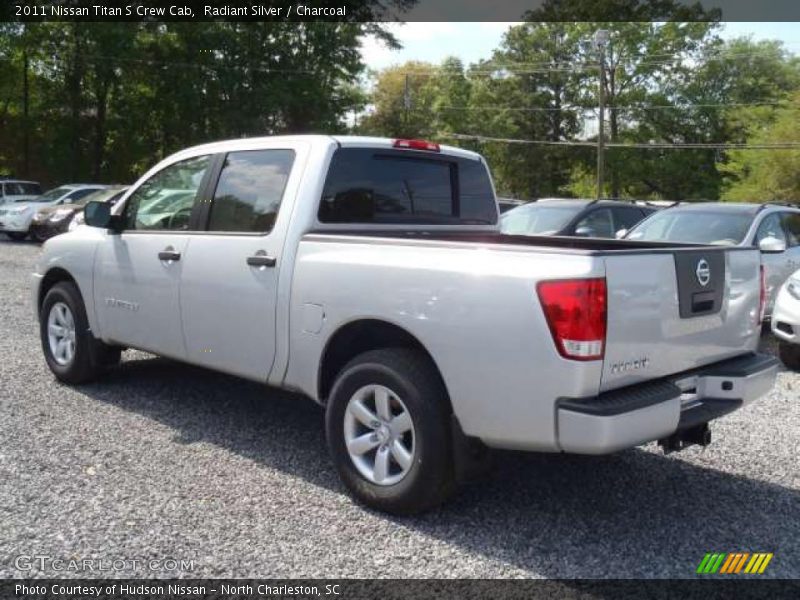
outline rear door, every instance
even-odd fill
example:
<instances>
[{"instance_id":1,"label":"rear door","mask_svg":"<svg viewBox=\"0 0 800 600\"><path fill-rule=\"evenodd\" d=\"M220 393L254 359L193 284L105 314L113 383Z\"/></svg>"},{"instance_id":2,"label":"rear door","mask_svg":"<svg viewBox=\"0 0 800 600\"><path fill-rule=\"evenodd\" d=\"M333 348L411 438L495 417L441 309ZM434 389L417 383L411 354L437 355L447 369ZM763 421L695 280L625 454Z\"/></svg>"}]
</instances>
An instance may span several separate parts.
<instances>
[{"instance_id":1,"label":"rear door","mask_svg":"<svg viewBox=\"0 0 800 600\"><path fill-rule=\"evenodd\" d=\"M267 380L275 356L277 295L279 276L288 259L284 247L291 216L292 201L299 188L301 172L310 145L301 142L277 143L273 146L254 150L231 151L222 157L221 169L213 185L212 201L206 207L202 216L205 232L192 237L183 267L180 287L181 311L188 361L259 381Z\"/></svg>"},{"instance_id":2,"label":"rear door","mask_svg":"<svg viewBox=\"0 0 800 600\"><path fill-rule=\"evenodd\" d=\"M758 250L746 248L708 247L682 249L638 250L608 254L605 258L607 285L607 334L602 381L603 391L683 371L738 355L757 346L760 329L759 314L760 287Z\"/></svg>"}]
</instances>

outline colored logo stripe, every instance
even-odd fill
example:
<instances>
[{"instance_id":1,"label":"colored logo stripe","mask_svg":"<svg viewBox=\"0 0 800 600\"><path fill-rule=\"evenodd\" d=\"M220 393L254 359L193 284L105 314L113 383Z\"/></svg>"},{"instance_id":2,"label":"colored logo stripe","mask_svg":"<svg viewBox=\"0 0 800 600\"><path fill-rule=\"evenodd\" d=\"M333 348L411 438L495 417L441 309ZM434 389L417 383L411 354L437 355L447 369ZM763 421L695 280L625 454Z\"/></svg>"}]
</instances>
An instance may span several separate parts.
<instances>
[{"instance_id":1,"label":"colored logo stripe","mask_svg":"<svg viewBox=\"0 0 800 600\"><path fill-rule=\"evenodd\" d=\"M773 557L773 553L756 553L739 552L735 553L706 553L697 569L695 573L712 574L719 572L721 574L738 574L742 572L749 574L760 574L764 572L767 566Z\"/></svg>"}]
</instances>

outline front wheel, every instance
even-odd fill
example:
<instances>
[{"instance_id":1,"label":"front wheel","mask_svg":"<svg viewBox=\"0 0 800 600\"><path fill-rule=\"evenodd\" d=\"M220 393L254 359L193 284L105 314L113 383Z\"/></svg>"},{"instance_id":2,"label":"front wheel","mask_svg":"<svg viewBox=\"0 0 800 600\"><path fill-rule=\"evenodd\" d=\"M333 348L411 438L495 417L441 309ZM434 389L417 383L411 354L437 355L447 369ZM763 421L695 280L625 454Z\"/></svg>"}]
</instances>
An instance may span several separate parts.
<instances>
[{"instance_id":1,"label":"front wheel","mask_svg":"<svg viewBox=\"0 0 800 600\"><path fill-rule=\"evenodd\" d=\"M797 371L800 371L800 344L793 344L783 341L779 341L779 356L784 365L790 369Z\"/></svg>"},{"instance_id":2,"label":"front wheel","mask_svg":"<svg viewBox=\"0 0 800 600\"><path fill-rule=\"evenodd\" d=\"M439 375L427 357L417 351L401 348L367 351L350 362L337 377L329 398L326 414L326 431L329 449L341 479L358 500L371 507L394 514L413 514L429 509L443 502L454 488L454 476L447 396Z\"/></svg>"},{"instance_id":3,"label":"front wheel","mask_svg":"<svg viewBox=\"0 0 800 600\"><path fill-rule=\"evenodd\" d=\"M41 342L46 361L56 378L67 383L79 384L96 378L104 369L118 363L120 359L120 349L109 346L95 339L90 330L83 302L77 286L70 282L62 282L53 286L46 294L40 312L40 332Z\"/></svg>"}]
</instances>

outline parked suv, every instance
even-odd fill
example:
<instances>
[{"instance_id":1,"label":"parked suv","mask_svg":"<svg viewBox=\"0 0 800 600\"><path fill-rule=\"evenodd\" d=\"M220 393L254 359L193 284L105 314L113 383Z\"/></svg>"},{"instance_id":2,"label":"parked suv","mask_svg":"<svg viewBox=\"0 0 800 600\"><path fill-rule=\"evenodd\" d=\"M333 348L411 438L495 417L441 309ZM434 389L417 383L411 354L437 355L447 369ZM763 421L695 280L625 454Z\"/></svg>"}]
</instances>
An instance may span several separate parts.
<instances>
[{"instance_id":1,"label":"parked suv","mask_svg":"<svg viewBox=\"0 0 800 600\"><path fill-rule=\"evenodd\" d=\"M89 194L108 187L100 184L69 184L52 189L41 195L26 201L17 202L0 206L0 232L5 233L12 239L16 241L24 240L29 234L31 225L38 211L44 208L76 202Z\"/></svg>"},{"instance_id":2,"label":"parked suv","mask_svg":"<svg viewBox=\"0 0 800 600\"><path fill-rule=\"evenodd\" d=\"M771 315L777 292L792 273L800 267L800 207L776 204L718 203L696 203L677 206L660 211L639 224L626 235L626 239L642 241L664 241L754 247L760 248L766 279L767 300L765 318Z\"/></svg>"},{"instance_id":3,"label":"parked suv","mask_svg":"<svg viewBox=\"0 0 800 600\"><path fill-rule=\"evenodd\" d=\"M647 205L628 202L607 200L553 199L542 199L510 210L501 216L501 228L504 233L514 235L551 235L599 238L615 238L658 209Z\"/></svg>"},{"instance_id":4,"label":"parked suv","mask_svg":"<svg viewBox=\"0 0 800 600\"><path fill-rule=\"evenodd\" d=\"M32 199L42 193L40 184L36 182L12 179L8 178L0 178L0 204L10 203Z\"/></svg>"}]
</instances>

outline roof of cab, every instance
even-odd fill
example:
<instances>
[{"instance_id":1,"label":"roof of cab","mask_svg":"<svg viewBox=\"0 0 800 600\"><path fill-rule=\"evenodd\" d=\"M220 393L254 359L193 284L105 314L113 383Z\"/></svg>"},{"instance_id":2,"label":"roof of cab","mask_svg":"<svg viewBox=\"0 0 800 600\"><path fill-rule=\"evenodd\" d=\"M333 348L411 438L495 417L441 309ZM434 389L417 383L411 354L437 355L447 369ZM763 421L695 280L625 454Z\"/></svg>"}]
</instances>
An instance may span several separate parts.
<instances>
[{"instance_id":1,"label":"roof of cab","mask_svg":"<svg viewBox=\"0 0 800 600\"><path fill-rule=\"evenodd\" d=\"M335 143L343 147L356 147L393 148L394 138L369 137L365 136L337 136L314 134L305 134L301 135L267 136L232 139L212 142L183 149L175 154L194 153L201 151L215 153L229 151L234 148L241 148L243 144L250 148L257 149L259 144L279 142L313 142L329 144ZM474 152L447 145L440 145L440 154L444 154L473 159L480 159L480 155ZM429 154L436 155L436 151Z\"/></svg>"}]
</instances>

